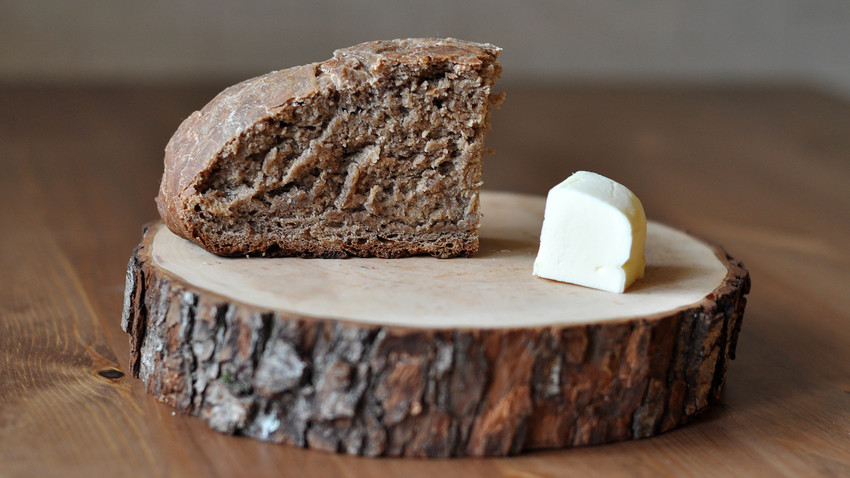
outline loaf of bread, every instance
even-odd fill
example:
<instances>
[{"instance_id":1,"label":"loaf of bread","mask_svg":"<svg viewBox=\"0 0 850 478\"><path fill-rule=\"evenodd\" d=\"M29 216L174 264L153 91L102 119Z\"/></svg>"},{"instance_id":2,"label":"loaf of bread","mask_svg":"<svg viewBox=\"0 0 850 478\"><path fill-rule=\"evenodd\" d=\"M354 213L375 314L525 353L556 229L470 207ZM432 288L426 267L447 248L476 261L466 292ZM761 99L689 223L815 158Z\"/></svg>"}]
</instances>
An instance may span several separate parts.
<instances>
[{"instance_id":1,"label":"loaf of bread","mask_svg":"<svg viewBox=\"0 0 850 478\"><path fill-rule=\"evenodd\" d=\"M157 201L160 216L172 231L216 254L321 257L371 256L391 258L427 253L442 258L475 253L478 249L479 201L483 144L491 107L502 99L491 90L501 71L496 46L449 39L409 39L366 43L336 51L330 60L266 74L228 88L182 123L166 147L165 168Z\"/></svg>"}]
</instances>

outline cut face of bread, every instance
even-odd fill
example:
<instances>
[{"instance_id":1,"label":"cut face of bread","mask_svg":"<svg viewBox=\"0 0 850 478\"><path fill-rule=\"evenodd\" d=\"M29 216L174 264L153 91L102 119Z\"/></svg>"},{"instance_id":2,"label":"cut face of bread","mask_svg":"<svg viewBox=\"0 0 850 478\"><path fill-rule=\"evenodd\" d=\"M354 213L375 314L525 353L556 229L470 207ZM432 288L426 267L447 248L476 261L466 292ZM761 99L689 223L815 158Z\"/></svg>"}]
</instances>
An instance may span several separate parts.
<instances>
[{"instance_id":1,"label":"cut face of bread","mask_svg":"<svg viewBox=\"0 0 850 478\"><path fill-rule=\"evenodd\" d=\"M500 72L497 47L449 39L414 39L367 43L336 51L332 60L267 74L230 87L184 121L166 147L165 168L157 203L161 216L172 231L219 255L254 255L324 257L366 256L397 257L420 254L448 257L473 254L478 249L479 197L483 143L491 107L502 99L490 91Z\"/></svg>"}]
</instances>

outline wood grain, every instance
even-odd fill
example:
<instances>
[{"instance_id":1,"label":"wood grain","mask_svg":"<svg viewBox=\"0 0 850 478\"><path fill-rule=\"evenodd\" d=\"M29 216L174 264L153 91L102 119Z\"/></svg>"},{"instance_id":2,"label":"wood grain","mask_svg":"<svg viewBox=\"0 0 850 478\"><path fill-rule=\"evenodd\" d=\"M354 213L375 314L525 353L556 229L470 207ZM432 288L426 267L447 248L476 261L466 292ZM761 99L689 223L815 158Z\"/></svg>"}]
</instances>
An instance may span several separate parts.
<instances>
[{"instance_id":1,"label":"wood grain","mask_svg":"<svg viewBox=\"0 0 850 478\"><path fill-rule=\"evenodd\" d=\"M119 325L126 258L137 242L141 224L156 218L153 200L161 170L162 147L181 120L229 82L213 85L126 87L0 86L0 293L0 476L121 474L143 476L230 476L251 473L257 476L560 476L579 473L616 476L845 476L850 474L850 297L847 293L850 233L850 103L806 88L749 86L722 88L683 87L505 86L509 98L495 115L488 145L497 152L485 159L485 187L539 194L577 169L593 170L626 184L641 198L649 218L666 222L721 244L747 266L754 278L736 360L731 363L723 403L687 427L647 440L524 455L507 459L419 461L354 458L265 444L210 432L200 420L177 415L145 394L139 381L112 375L127 363L127 343Z\"/></svg>"}]
</instances>

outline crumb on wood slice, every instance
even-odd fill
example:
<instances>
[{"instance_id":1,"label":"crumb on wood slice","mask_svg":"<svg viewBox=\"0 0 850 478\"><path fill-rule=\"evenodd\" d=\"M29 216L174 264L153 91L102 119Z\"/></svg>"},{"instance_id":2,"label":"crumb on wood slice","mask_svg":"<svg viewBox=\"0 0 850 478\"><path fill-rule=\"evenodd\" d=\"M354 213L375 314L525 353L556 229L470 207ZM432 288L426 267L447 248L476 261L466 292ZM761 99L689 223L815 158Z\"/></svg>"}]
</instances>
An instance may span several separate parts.
<instances>
[{"instance_id":1,"label":"crumb on wood slice","mask_svg":"<svg viewBox=\"0 0 850 478\"><path fill-rule=\"evenodd\" d=\"M330 61L263 75L230 88L182 124L166 151L166 171L158 200L161 214L171 229L217 254L323 257L367 256L396 257L423 254L445 257L474 254L478 250L479 196L484 135L489 125L489 109L502 98L490 91L500 72L496 47L459 41L426 39L372 42L337 51ZM202 165L203 158L185 159L200 152L210 156ZM218 144L212 152L204 138Z\"/></svg>"}]
</instances>

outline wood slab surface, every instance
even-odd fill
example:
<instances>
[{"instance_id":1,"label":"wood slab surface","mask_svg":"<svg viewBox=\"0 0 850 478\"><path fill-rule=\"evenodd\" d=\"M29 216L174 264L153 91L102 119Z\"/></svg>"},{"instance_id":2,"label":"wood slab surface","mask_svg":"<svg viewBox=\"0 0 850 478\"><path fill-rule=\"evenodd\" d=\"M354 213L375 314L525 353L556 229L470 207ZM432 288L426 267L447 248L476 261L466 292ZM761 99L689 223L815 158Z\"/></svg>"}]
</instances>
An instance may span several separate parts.
<instances>
[{"instance_id":1,"label":"wood slab surface","mask_svg":"<svg viewBox=\"0 0 850 478\"><path fill-rule=\"evenodd\" d=\"M127 376L128 344L120 324L126 261L139 239L142 224L157 219L153 199L161 172L162 148L180 121L230 82L211 85L109 86L9 85L0 87L0 390L0 476L334 476L561 476L585 474L620 476L850 476L850 281L850 192L850 102L809 88L792 86L681 87L566 85L503 85L509 96L494 118L487 145L496 151L485 160L485 188L539 194L576 170L592 170L626 184L640 197L649 217L722 245L749 269L753 282L743 327L721 402L688 426L649 439L492 459L413 460L357 458L265 443L216 433L196 418L178 415L145 393L142 383Z\"/></svg>"},{"instance_id":2,"label":"wood slab surface","mask_svg":"<svg viewBox=\"0 0 850 478\"><path fill-rule=\"evenodd\" d=\"M430 257L330 259L219 257L176 235L160 222L148 226L128 265L122 326L130 338L130 369L152 395L179 411L203 418L216 431L319 450L369 456L441 457L514 455L523 451L607 443L653 436L690 421L720 397L741 326L750 280L742 265L723 250L669 227L650 221L646 239L647 274L623 295L531 277L544 212L545 197L488 191L481 194L481 247L475 257L448 259Z\"/></svg>"},{"instance_id":3,"label":"wood slab surface","mask_svg":"<svg viewBox=\"0 0 850 478\"><path fill-rule=\"evenodd\" d=\"M474 257L446 261L427 256L398 259L364 258L312 260L297 258L223 258L210 253L157 224L150 227L149 252L155 267L193 287L258 309L281 310L305 316L362 323L432 329L524 328L555 325L590 324L664 314L698 303L720 286L727 274L726 252L716 251L707 244L674 228L650 221L647 230L646 275L621 295L531 276L543 219L544 197L487 191L480 196L484 215L479 233L481 245Z\"/></svg>"}]
</instances>

